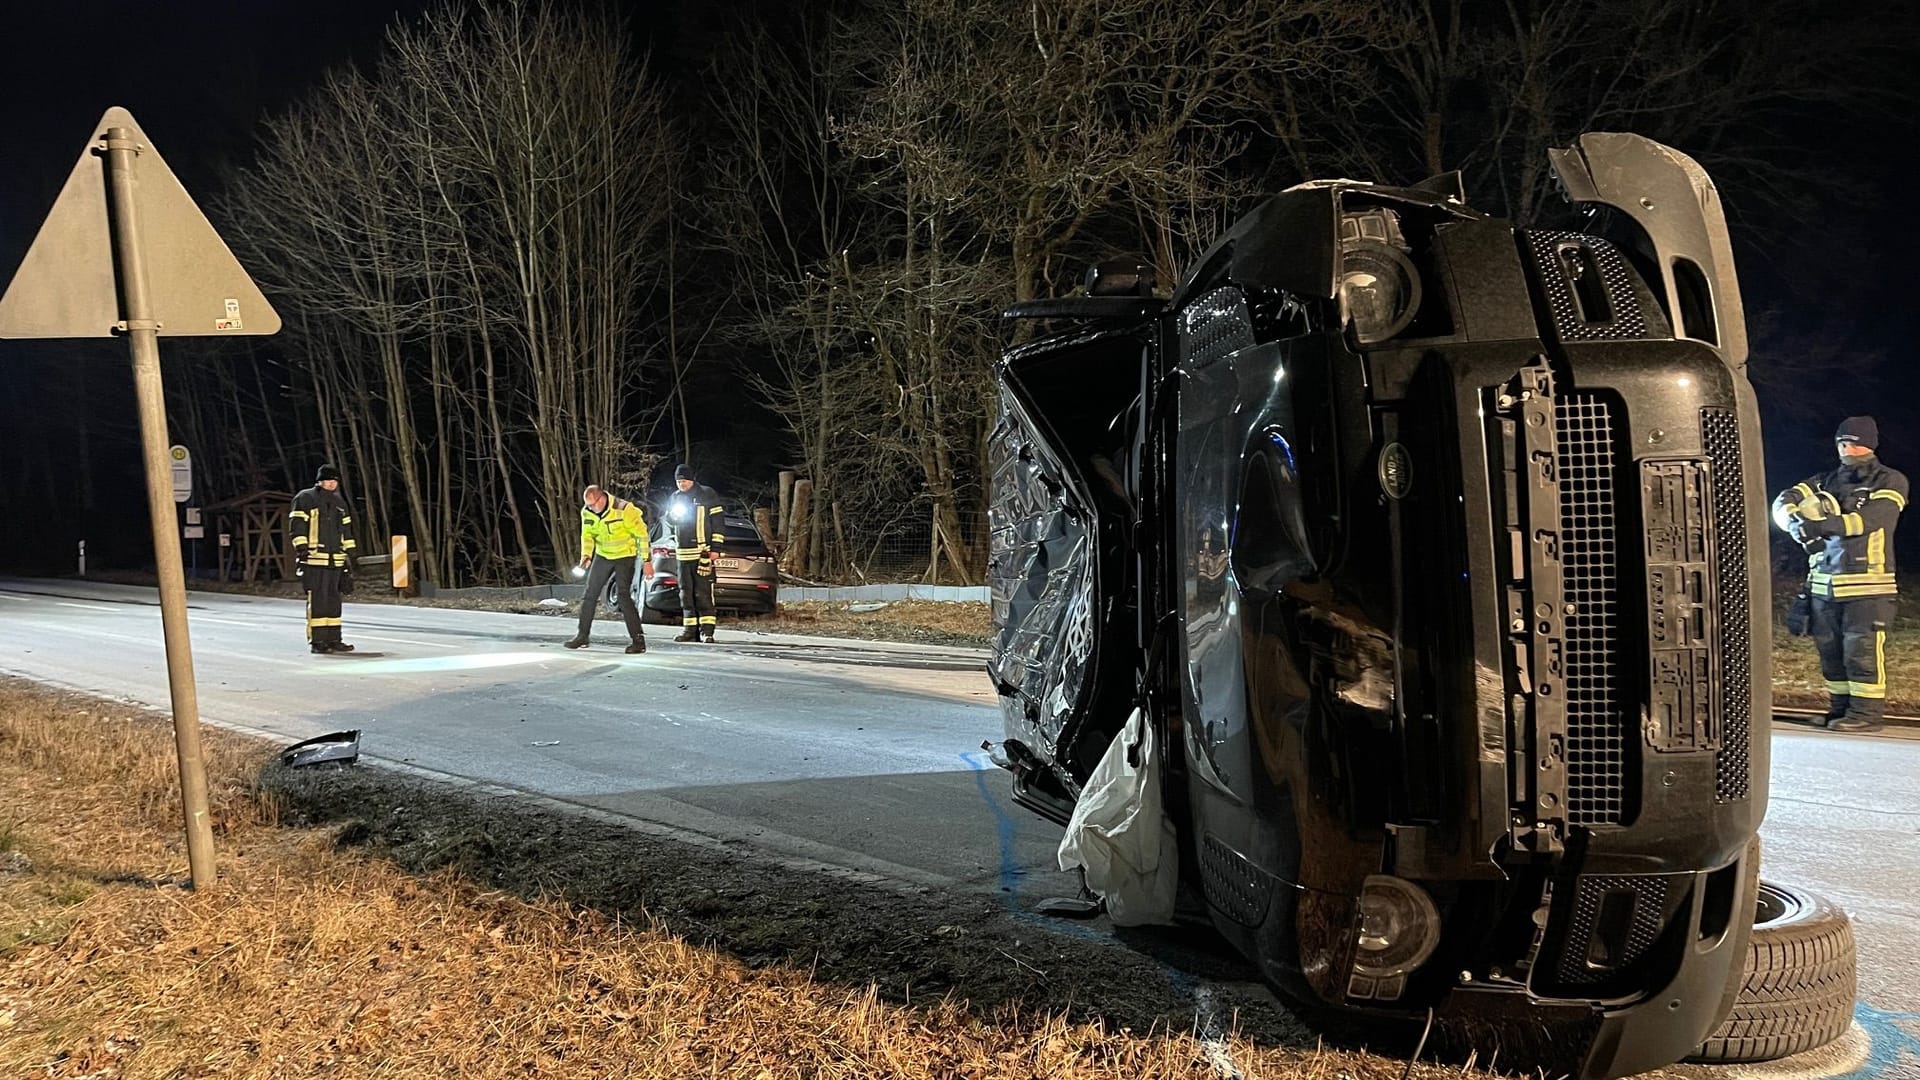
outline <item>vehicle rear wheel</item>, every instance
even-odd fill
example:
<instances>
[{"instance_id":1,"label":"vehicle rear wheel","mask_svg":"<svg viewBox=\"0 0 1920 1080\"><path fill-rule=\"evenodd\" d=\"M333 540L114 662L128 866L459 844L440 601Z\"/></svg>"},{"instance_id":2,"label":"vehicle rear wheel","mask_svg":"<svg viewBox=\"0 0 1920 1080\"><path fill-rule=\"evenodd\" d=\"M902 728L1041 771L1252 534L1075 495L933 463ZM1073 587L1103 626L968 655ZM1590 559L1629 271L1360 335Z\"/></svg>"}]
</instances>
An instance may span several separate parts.
<instances>
[{"instance_id":1,"label":"vehicle rear wheel","mask_svg":"<svg viewBox=\"0 0 1920 1080\"><path fill-rule=\"evenodd\" d=\"M1856 990L1855 943L1849 917L1829 900L1802 889L1763 880L1758 887L1757 914L1744 970L1744 978L1732 1012L1691 1060L1712 1063L1750 1063L1774 1060L1823 1046L1845 1034L1852 1021Z\"/></svg>"}]
</instances>

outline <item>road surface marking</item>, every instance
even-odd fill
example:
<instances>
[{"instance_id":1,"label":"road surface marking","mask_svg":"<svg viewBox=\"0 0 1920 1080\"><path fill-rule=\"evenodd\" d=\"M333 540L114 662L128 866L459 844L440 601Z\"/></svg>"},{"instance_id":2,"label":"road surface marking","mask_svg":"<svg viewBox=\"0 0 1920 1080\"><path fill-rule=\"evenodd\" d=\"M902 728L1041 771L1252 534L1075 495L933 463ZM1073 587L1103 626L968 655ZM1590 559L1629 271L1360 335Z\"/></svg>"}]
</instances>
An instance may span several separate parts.
<instances>
[{"instance_id":1,"label":"road surface marking","mask_svg":"<svg viewBox=\"0 0 1920 1080\"><path fill-rule=\"evenodd\" d=\"M429 642L385 636L361 632L354 632L350 635L355 638L428 648L456 650L465 647L461 645L436 642Z\"/></svg>"},{"instance_id":2,"label":"road surface marking","mask_svg":"<svg viewBox=\"0 0 1920 1080\"><path fill-rule=\"evenodd\" d=\"M76 630L64 627L52 626L39 628L56 633L64 633L88 642L104 639L126 642L159 650L165 647L158 633L148 638L98 630ZM302 662L268 655L258 652L247 652L210 645L202 641L195 641L192 646L197 655L222 655L238 657L247 661L301 667L309 666ZM205 672L200 672L197 677L203 680L210 676ZM143 660L154 658L142 656Z\"/></svg>"},{"instance_id":3,"label":"road surface marking","mask_svg":"<svg viewBox=\"0 0 1920 1080\"><path fill-rule=\"evenodd\" d=\"M86 610L97 611L111 612L115 610L113 607L100 605L68 602L69 601L54 601L57 605Z\"/></svg>"}]
</instances>

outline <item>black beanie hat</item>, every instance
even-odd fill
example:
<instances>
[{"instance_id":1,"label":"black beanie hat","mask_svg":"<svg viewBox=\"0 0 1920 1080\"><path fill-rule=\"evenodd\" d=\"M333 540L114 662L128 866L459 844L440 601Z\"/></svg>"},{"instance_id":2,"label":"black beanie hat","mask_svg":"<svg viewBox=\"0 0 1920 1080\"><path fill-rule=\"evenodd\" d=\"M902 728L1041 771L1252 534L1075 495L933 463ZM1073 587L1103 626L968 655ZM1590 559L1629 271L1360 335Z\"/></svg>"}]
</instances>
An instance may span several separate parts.
<instances>
[{"instance_id":1,"label":"black beanie hat","mask_svg":"<svg viewBox=\"0 0 1920 1080\"><path fill-rule=\"evenodd\" d=\"M316 475L316 484L327 480L340 481L340 475L338 469L328 463L320 466Z\"/></svg>"},{"instance_id":2,"label":"black beanie hat","mask_svg":"<svg viewBox=\"0 0 1920 1080\"><path fill-rule=\"evenodd\" d=\"M1841 443L1850 443L1871 450L1877 450L1878 440L1877 424L1871 416L1854 416L1846 419L1841 423L1835 434L1835 441Z\"/></svg>"},{"instance_id":3,"label":"black beanie hat","mask_svg":"<svg viewBox=\"0 0 1920 1080\"><path fill-rule=\"evenodd\" d=\"M689 464L683 463L676 466L674 476L676 482L680 480L688 480L690 481L695 479L694 472Z\"/></svg>"}]
</instances>

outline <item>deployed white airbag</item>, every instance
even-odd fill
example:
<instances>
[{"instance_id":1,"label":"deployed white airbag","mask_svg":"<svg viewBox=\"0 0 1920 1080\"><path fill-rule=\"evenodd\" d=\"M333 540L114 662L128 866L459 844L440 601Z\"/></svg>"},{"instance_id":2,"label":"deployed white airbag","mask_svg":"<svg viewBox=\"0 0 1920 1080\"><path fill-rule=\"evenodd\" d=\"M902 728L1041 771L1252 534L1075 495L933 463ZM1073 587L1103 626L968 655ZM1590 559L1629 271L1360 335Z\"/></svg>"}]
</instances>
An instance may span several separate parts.
<instances>
[{"instance_id":1,"label":"deployed white airbag","mask_svg":"<svg viewBox=\"0 0 1920 1080\"><path fill-rule=\"evenodd\" d=\"M1162 784L1162 751L1142 709L1136 708L1110 745L1083 788L1057 853L1061 870L1084 869L1087 886L1104 901L1109 916L1115 925L1139 925L1172 922L1179 868L1177 829L1165 812Z\"/></svg>"}]
</instances>

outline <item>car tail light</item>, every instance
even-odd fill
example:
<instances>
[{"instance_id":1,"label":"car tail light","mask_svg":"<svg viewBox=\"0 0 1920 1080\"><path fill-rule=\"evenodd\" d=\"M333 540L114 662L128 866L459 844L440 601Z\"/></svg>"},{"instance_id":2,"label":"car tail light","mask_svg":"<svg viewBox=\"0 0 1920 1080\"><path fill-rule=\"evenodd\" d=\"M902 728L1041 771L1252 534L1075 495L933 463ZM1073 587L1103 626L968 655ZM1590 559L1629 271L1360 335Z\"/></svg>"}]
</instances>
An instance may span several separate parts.
<instances>
[{"instance_id":1,"label":"car tail light","mask_svg":"<svg viewBox=\"0 0 1920 1080\"><path fill-rule=\"evenodd\" d=\"M768 584L764 583L760 583L755 586L761 590L768 590L772 587Z\"/></svg>"},{"instance_id":2,"label":"car tail light","mask_svg":"<svg viewBox=\"0 0 1920 1080\"><path fill-rule=\"evenodd\" d=\"M677 587L677 579L672 577L663 577L659 579L658 584L661 587Z\"/></svg>"}]
</instances>

